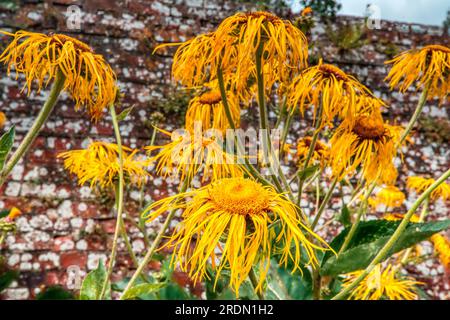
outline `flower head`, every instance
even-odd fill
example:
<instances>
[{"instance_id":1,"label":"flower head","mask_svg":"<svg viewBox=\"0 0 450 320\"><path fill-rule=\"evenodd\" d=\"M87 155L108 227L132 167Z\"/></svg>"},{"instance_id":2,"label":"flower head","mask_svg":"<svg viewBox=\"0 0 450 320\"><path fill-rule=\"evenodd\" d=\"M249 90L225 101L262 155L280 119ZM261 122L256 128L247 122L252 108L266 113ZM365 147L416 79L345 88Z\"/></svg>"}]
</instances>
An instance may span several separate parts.
<instances>
[{"instance_id":1,"label":"flower head","mask_svg":"<svg viewBox=\"0 0 450 320\"><path fill-rule=\"evenodd\" d=\"M201 123L202 130L215 129L222 131L224 131L230 127L224 106L222 100L220 92L217 90L212 90L202 94L199 96L195 97L190 101L186 116L185 126L188 131L193 131L195 127L195 123ZM239 127L240 119L240 108L238 99L229 91L227 98L228 104L236 127Z\"/></svg>"},{"instance_id":2,"label":"flower head","mask_svg":"<svg viewBox=\"0 0 450 320\"><path fill-rule=\"evenodd\" d=\"M439 259L444 267L447 269L450 269L450 240L446 237L442 235L438 234L436 234L431 237L431 240L434 246L434 248L438 255Z\"/></svg>"},{"instance_id":3,"label":"flower head","mask_svg":"<svg viewBox=\"0 0 450 320\"><path fill-rule=\"evenodd\" d=\"M437 98L442 102L448 97L450 90L450 48L440 45L428 45L419 50L415 49L404 52L386 63L393 65L386 79L390 82L391 89L398 87L401 92L405 92L416 81L416 88L423 88L429 86L428 99Z\"/></svg>"},{"instance_id":4,"label":"flower head","mask_svg":"<svg viewBox=\"0 0 450 320\"><path fill-rule=\"evenodd\" d=\"M253 265L259 263L259 280L257 290L261 290L270 265L271 256L275 251L281 254L280 263L286 264L291 260L295 266L293 272L299 268L302 248L309 259L309 263L315 265L319 263L314 250L325 250L308 239L306 232L325 245L327 244L305 226L298 215L296 206L271 187L266 187L252 180L241 178L230 178L220 180L199 189L160 200L149 207L145 216L150 222L168 210L183 209L182 220L166 245L174 249L174 260L179 263L182 270L188 272L195 282L205 277L209 258L216 273L216 281L224 268L230 271L230 284L238 296L241 284L247 277ZM269 225L279 220L280 230L278 234Z\"/></svg>"},{"instance_id":5,"label":"flower head","mask_svg":"<svg viewBox=\"0 0 450 320\"><path fill-rule=\"evenodd\" d=\"M325 64L320 61L318 65L309 68L304 71L294 79L289 89L288 101L288 105L292 113L298 105L302 116L308 106L312 105L316 108L314 114L316 119L317 108L322 105L321 126L331 125L337 115L341 119L347 119L347 123L355 117L357 104L359 96L372 96L370 90L363 85L355 78L347 74L333 65Z\"/></svg>"},{"instance_id":6,"label":"flower head","mask_svg":"<svg viewBox=\"0 0 450 320\"><path fill-rule=\"evenodd\" d=\"M78 40L62 34L52 34L48 35L23 31L19 31L15 33L1 32L14 38L0 56L0 62L7 64L8 75L14 67L17 79L20 73L24 74L26 82L25 86L30 94L33 81L37 82L39 91L47 86L56 76L57 72L61 71L65 75L64 89L68 91L76 103L76 110L84 106L94 119L99 119L105 107L114 102L117 93L116 76L110 66L101 55L97 54L86 44Z\"/></svg>"},{"instance_id":7,"label":"flower head","mask_svg":"<svg viewBox=\"0 0 450 320\"><path fill-rule=\"evenodd\" d=\"M356 169L360 166L362 167L362 174L367 181L377 181L381 183L392 184L395 180L397 176L397 172L393 164L393 160L397 151L397 144L400 138L401 127L394 126L384 123L380 115L361 115L356 118L353 127L343 123L336 131L331 139L330 160L334 175L343 178L345 175L354 173Z\"/></svg>"},{"instance_id":8,"label":"flower head","mask_svg":"<svg viewBox=\"0 0 450 320\"><path fill-rule=\"evenodd\" d=\"M151 153L158 150L158 154L152 156L150 160L156 162L156 171L158 175L177 177L183 182L186 178L191 182L194 176L203 171L202 181L215 180L230 177L242 177L246 171L240 164L237 158L233 155L224 151L221 143L218 137L214 136L209 137L203 136L203 132L197 130L191 131L186 131L182 133L176 132L171 133L164 130L158 129L164 134L171 137L171 142L161 146L149 146L145 149Z\"/></svg>"},{"instance_id":9,"label":"flower head","mask_svg":"<svg viewBox=\"0 0 450 320\"><path fill-rule=\"evenodd\" d=\"M411 176L407 178L407 189L413 190L417 193L422 193L432 185L435 181L435 179L420 177ZM430 195L430 199L435 200L440 198L445 201L450 198L450 186L447 182L442 182L437 188L432 191Z\"/></svg>"},{"instance_id":10,"label":"flower head","mask_svg":"<svg viewBox=\"0 0 450 320\"><path fill-rule=\"evenodd\" d=\"M249 82L255 82L256 76L256 65L255 56L262 45L261 65L264 71L266 88L271 88L275 82L287 83L292 79L292 75L297 70L305 67L308 53L308 47L306 38L303 33L289 22L267 12L251 12L249 13L238 13L224 20L218 27L216 31L198 36L180 45L175 55L172 70L173 77L184 85L191 87L200 85L217 79L218 66L222 69L226 80L231 82L231 88L239 92L248 87Z\"/></svg>"},{"instance_id":11,"label":"flower head","mask_svg":"<svg viewBox=\"0 0 450 320\"><path fill-rule=\"evenodd\" d=\"M417 297L415 286L422 283L409 278L399 277L395 268L390 263L386 268L382 269L381 265L377 265L367 276L364 280L360 282L350 295L350 299L361 300L378 300L382 299L395 300L415 300ZM346 287L352 283L363 271L357 271L348 274L346 279L344 281L343 286Z\"/></svg>"},{"instance_id":12,"label":"flower head","mask_svg":"<svg viewBox=\"0 0 450 320\"><path fill-rule=\"evenodd\" d=\"M327 162L329 154L329 148L324 142L317 140L314 149L311 159L312 162L317 162L323 166ZM312 137L307 136L303 138L298 139L297 144L297 150L296 154L298 158L300 164L305 161L310 149L312 141Z\"/></svg>"},{"instance_id":13,"label":"flower head","mask_svg":"<svg viewBox=\"0 0 450 320\"><path fill-rule=\"evenodd\" d=\"M68 151L59 154L58 157L64 159L64 166L69 172L77 175L80 185L90 182L91 187L97 184L102 188L113 186L119 175L120 168L119 159L119 150L116 144L101 142L93 142L85 149ZM139 150L134 150L127 147L123 147L123 166L124 176L130 183L134 183L139 185L144 182L149 175L145 168L150 164L149 160L138 159L136 155Z\"/></svg>"},{"instance_id":14,"label":"flower head","mask_svg":"<svg viewBox=\"0 0 450 320\"><path fill-rule=\"evenodd\" d=\"M375 197L369 199L369 204L376 208L378 205L384 205L390 208L400 207L405 200L405 194L401 190L394 186L387 186L378 191Z\"/></svg>"}]
</instances>

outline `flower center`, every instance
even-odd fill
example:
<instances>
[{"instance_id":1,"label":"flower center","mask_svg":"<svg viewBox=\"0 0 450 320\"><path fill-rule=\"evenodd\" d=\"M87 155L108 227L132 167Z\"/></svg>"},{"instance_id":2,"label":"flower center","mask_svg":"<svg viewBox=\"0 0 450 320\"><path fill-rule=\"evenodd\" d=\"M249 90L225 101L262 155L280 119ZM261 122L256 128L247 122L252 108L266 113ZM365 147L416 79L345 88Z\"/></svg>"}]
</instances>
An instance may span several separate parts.
<instances>
[{"instance_id":1,"label":"flower center","mask_svg":"<svg viewBox=\"0 0 450 320\"><path fill-rule=\"evenodd\" d=\"M86 44L78 40L63 34L50 34L51 38L52 36L52 41L59 42L57 43L63 44L67 42L72 42L75 48L81 51L86 52L92 52L93 50Z\"/></svg>"},{"instance_id":2,"label":"flower center","mask_svg":"<svg viewBox=\"0 0 450 320\"><path fill-rule=\"evenodd\" d=\"M217 209L225 211L232 214L247 215L255 215L266 211L269 207L269 195L267 190L260 184L251 180L240 178L230 178L228 179L222 179L212 186L209 191L211 198Z\"/></svg>"},{"instance_id":3,"label":"flower center","mask_svg":"<svg viewBox=\"0 0 450 320\"><path fill-rule=\"evenodd\" d=\"M210 91L205 93L200 96L199 101L201 104L212 105L217 104L222 101L221 95L220 92L216 91Z\"/></svg>"},{"instance_id":4,"label":"flower center","mask_svg":"<svg viewBox=\"0 0 450 320\"><path fill-rule=\"evenodd\" d=\"M281 21L281 19L275 15L272 14L268 12L257 11L255 12L250 12L245 14L246 17L248 18L252 18L257 19L261 17L264 17L265 20L272 23L279 22Z\"/></svg>"},{"instance_id":5,"label":"flower center","mask_svg":"<svg viewBox=\"0 0 450 320\"><path fill-rule=\"evenodd\" d=\"M348 77L345 72L334 66L329 64L323 64L319 66L319 70L324 73L331 75L332 75L339 80L346 81L348 80Z\"/></svg>"},{"instance_id":6,"label":"flower center","mask_svg":"<svg viewBox=\"0 0 450 320\"><path fill-rule=\"evenodd\" d=\"M318 152L324 150L325 148L325 147L320 141L316 141L316 143L314 149L314 150ZM301 140L305 145L305 146L309 148L311 146L312 142L312 137L306 137Z\"/></svg>"},{"instance_id":7,"label":"flower center","mask_svg":"<svg viewBox=\"0 0 450 320\"><path fill-rule=\"evenodd\" d=\"M381 138L385 135L385 128L383 123L380 119L367 116L364 115L357 118L353 129L353 133L357 134L360 138L369 140L377 140Z\"/></svg>"}]
</instances>

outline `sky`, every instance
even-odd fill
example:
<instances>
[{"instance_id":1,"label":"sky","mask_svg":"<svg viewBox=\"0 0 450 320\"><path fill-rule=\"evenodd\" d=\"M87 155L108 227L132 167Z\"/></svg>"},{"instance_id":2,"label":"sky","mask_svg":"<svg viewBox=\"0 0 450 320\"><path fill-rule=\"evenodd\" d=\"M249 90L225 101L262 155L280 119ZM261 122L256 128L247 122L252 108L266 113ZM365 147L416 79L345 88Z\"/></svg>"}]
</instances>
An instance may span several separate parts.
<instances>
[{"instance_id":1,"label":"sky","mask_svg":"<svg viewBox=\"0 0 450 320\"><path fill-rule=\"evenodd\" d=\"M339 13L340 14L361 16L365 13L367 4L372 4L380 7L381 19L388 20L392 20L404 22L417 23L432 25L441 25L447 16L447 12L450 8L450 0L337 0L343 5Z\"/></svg>"}]
</instances>

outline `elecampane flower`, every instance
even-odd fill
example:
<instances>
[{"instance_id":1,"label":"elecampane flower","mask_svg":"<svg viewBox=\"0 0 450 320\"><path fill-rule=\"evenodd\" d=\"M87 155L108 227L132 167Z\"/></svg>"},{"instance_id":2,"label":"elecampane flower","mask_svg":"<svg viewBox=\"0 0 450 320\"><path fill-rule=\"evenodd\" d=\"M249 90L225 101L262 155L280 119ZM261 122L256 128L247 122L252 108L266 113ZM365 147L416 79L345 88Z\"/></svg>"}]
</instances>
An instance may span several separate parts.
<instances>
[{"instance_id":1,"label":"elecampane flower","mask_svg":"<svg viewBox=\"0 0 450 320\"><path fill-rule=\"evenodd\" d=\"M411 176L407 178L407 188L414 191L419 194L422 193L430 187L435 181L434 179L415 176ZM430 197L432 200L436 200L440 198L445 201L450 198L450 186L447 182L443 182L435 189L431 192Z\"/></svg>"},{"instance_id":2,"label":"elecampane flower","mask_svg":"<svg viewBox=\"0 0 450 320\"><path fill-rule=\"evenodd\" d=\"M401 206L405 200L405 194L401 190L394 186L386 186L377 192L376 196L369 199L369 204L376 208L379 205L383 205L390 208L395 208Z\"/></svg>"}]
</instances>

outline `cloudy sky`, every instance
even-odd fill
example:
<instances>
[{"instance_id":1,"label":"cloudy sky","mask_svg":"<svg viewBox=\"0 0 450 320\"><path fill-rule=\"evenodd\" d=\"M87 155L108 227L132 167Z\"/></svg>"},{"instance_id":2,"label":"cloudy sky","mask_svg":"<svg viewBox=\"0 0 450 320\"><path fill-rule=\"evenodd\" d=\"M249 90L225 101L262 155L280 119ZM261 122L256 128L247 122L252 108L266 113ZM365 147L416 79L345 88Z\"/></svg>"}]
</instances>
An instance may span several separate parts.
<instances>
[{"instance_id":1,"label":"cloudy sky","mask_svg":"<svg viewBox=\"0 0 450 320\"><path fill-rule=\"evenodd\" d=\"M349 15L355 15L360 16L364 14L368 3L378 6L381 12L381 18L387 20L391 20L426 24L437 25L442 25L442 22L445 20L447 12L450 8L450 0L338 0L342 5L342 10L338 13Z\"/></svg>"}]
</instances>

